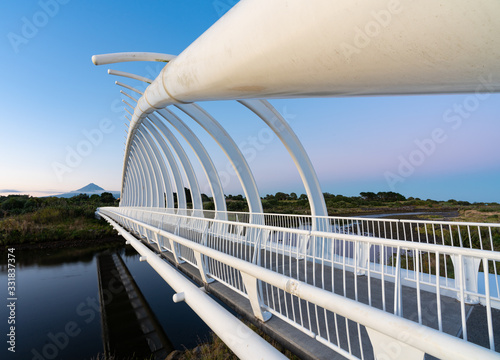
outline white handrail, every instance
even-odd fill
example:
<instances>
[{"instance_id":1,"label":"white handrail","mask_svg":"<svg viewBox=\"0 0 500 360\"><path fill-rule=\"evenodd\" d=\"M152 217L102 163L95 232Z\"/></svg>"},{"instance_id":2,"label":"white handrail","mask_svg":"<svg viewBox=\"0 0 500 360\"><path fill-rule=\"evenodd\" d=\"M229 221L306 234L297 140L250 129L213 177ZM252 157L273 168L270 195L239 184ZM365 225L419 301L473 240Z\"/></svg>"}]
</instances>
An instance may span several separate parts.
<instances>
[{"instance_id":1,"label":"white handrail","mask_svg":"<svg viewBox=\"0 0 500 360\"><path fill-rule=\"evenodd\" d=\"M289 228L284 229L276 226L255 224L249 223L243 223L247 227L257 229L263 229L273 231L285 231L294 234L306 236L314 236L326 238L353 241L357 241L377 245L383 245L391 247L413 248L418 250L444 253L452 255L460 255L473 257L481 259L485 257L491 260L500 261L500 252L485 250L456 247L452 246L428 243L412 242L406 242L402 243L401 240L395 240L369 236L364 236L352 234L336 233L312 230L305 230ZM227 220L199 218L202 220L228 225L234 224L234 221ZM139 211L150 213L164 214L166 213L147 208L143 208ZM170 214L168 215L186 219L193 219L192 216L181 214Z\"/></svg>"},{"instance_id":2,"label":"white handrail","mask_svg":"<svg viewBox=\"0 0 500 360\"><path fill-rule=\"evenodd\" d=\"M122 214L116 214L124 219L161 236L167 237L175 242L241 271L311 303L315 304L401 342L401 334L405 334L405 344L442 359L469 359L473 358L490 359L498 359L498 354L492 351L411 321L319 288L229 255L196 243ZM113 221L103 214L108 221Z\"/></svg>"},{"instance_id":3,"label":"white handrail","mask_svg":"<svg viewBox=\"0 0 500 360\"><path fill-rule=\"evenodd\" d=\"M101 214L127 241L155 270L177 293L177 299L181 299L187 303L200 317L231 349L241 359L245 359L252 360L257 358L262 360L273 359L286 359L286 357L233 316L203 291L193 284L172 267L162 260L153 252L118 224L107 216L103 214ZM249 349L258 349L258 351L252 351Z\"/></svg>"}]
</instances>

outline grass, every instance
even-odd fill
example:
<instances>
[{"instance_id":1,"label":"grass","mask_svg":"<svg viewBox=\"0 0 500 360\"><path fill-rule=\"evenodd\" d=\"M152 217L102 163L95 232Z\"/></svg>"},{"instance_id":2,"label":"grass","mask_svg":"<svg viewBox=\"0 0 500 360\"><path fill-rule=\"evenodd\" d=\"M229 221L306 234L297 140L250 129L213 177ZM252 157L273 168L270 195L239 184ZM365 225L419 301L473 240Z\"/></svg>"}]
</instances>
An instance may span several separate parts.
<instances>
[{"instance_id":1,"label":"grass","mask_svg":"<svg viewBox=\"0 0 500 360\"><path fill-rule=\"evenodd\" d=\"M63 211L52 209L45 209L38 212L27 214L17 215L4 219L0 219L0 244L6 246L15 244L34 243L50 241L100 239L111 237L117 234L107 223L80 215L81 216L73 216L65 215Z\"/></svg>"},{"instance_id":2,"label":"grass","mask_svg":"<svg viewBox=\"0 0 500 360\"><path fill-rule=\"evenodd\" d=\"M94 213L98 205L89 201L78 201L67 199L50 200L41 198L35 198L39 201L33 201L33 198L17 197L16 201L17 207L8 208L4 205L13 203L3 198L2 212L0 219L0 247L23 244L35 244L56 241L77 241L103 239L117 236L115 231L106 222L95 219ZM29 208L25 204L30 204Z\"/></svg>"},{"instance_id":3,"label":"grass","mask_svg":"<svg viewBox=\"0 0 500 360\"><path fill-rule=\"evenodd\" d=\"M199 345L193 349L187 349L182 352L177 351L175 354L171 354L170 358L178 360L238 360L238 358L231 350L216 334L212 333L210 341ZM260 336L274 347L288 358L294 360L299 360L301 359L291 352L283 347L269 336L264 333L255 326L247 321L243 321L249 328ZM166 358L170 360L169 357Z\"/></svg>"}]
</instances>

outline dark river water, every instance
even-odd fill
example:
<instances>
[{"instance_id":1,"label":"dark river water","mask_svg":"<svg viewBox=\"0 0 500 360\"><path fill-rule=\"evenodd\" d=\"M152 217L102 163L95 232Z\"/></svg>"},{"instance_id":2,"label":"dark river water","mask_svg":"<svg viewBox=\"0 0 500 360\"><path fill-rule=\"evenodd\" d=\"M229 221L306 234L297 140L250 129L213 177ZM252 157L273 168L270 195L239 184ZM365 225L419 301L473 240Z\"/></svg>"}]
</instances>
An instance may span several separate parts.
<instances>
[{"instance_id":1,"label":"dark river water","mask_svg":"<svg viewBox=\"0 0 500 360\"><path fill-rule=\"evenodd\" d=\"M102 328L99 304L99 290L97 270L97 256L100 252L96 250L45 250L39 251L17 250L14 252L16 261L15 316L15 353L8 351L10 326L8 317L12 315L7 287L8 287L7 252L0 252L0 294L2 305L0 316L2 335L0 359L36 359L92 359L103 353ZM174 292L162 278L145 262L140 262L137 253L131 249L118 248L118 252L171 343L177 349L192 348L209 337L209 329L185 303L173 303L172 298Z\"/></svg>"}]
</instances>

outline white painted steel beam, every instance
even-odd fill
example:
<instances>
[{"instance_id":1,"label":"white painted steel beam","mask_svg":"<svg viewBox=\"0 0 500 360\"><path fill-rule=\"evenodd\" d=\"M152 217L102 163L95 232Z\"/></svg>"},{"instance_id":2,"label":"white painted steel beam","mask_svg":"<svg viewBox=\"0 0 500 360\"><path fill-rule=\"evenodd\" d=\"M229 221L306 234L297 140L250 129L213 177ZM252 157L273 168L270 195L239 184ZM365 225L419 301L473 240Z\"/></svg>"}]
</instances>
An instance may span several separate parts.
<instances>
[{"instance_id":1,"label":"white painted steel beam","mask_svg":"<svg viewBox=\"0 0 500 360\"><path fill-rule=\"evenodd\" d=\"M115 84L123 87L135 92L140 95L144 95L142 94L144 93L135 88L126 84L116 81L115 80Z\"/></svg>"},{"instance_id":2,"label":"white painted steel beam","mask_svg":"<svg viewBox=\"0 0 500 360\"><path fill-rule=\"evenodd\" d=\"M131 157L128 162L128 165L127 172L131 171L129 176L132 181L131 186L133 186L130 193L128 193L129 201L128 199L129 206L137 206L138 202L137 192L138 192L140 188L139 184L137 180L135 164L134 165Z\"/></svg>"},{"instance_id":3,"label":"white painted steel beam","mask_svg":"<svg viewBox=\"0 0 500 360\"><path fill-rule=\"evenodd\" d=\"M145 161L146 161L145 166L149 175L149 184L150 198L149 207L159 207L158 201L159 197L159 181L157 171L154 160L154 158L149 149L141 137L140 127L136 133L135 140L136 146L140 147L140 153Z\"/></svg>"},{"instance_id":4,"label":"white painted steel beam","mask_svg":"<svg viewBox=\"0 0 500 360\"><path fill-rule=\"evenodd\" d=\"M164 150L162 145L156 137L155 134L151 134L157 141L161 148L157 148L151 138L150 144L154 144L154 146L157 150L158 154L157 154L161 169L162 173L164 173L165 183L166 186L165 193L161 195L166 202L165 207L174 209L174 200L173 196L174 188L172 185L171 177L170 176L171 172L168 171L167 164L162 160L165 159L161 156L160 151L165 154ZM142 124L146 126L145 122ZM149 130L147 126L144 127ZM172 169L170 165L170 169ZM148 136L149 138L149 133ZM174 180L175 182L175 177Z\"/></svg>"},{"instance_id":5,"label":"white painted steel beam","mask_svg":"<svg viewBox=\"0 0 500 360\"><path fill-rule=\"evenodd\" d=\"M139 195L139 201L138 205L143 207L148 206L149 202L148 203L149 197L149 187L147 183L148 181L148 176L143 164L142 165L143 158L139 154L139 149L138 151L134 142L131 150L136 168L137 168L138 180L140 182Z\"/></svg>"},{"instance_id":6,"label":"white painted steel beam","mask_svg":"<svg viewBox=\"0 0 500 360\"><path fill-rule=\"evenodd\" d=\"M402 0L395 2L376 0L360 4L349 0L304 2L299 0L245 0L240 2L164 68L139 101L139 108L132 120L133 124L150 110L181 102L254 98L273 98L446 93L488 91L500 91L500 36L500 3L496 0L473 2L467 0L421 1Z\"/></svg>"},{"instance_id":7,"label":"white painted steel beam","mask_svg":"<svg viewBox=\"0 0 500 360\"><path fill-rule=\"evenodd\" d=\"M459 359L468 360L473 358L490 359L498 359L498 353L442 332L359 302L262 267L224 253L154 227L145 223L120 214L119 216L130 222L157 232L157 233L191 249L223 263L302 299L353 321L393 339L393 346L399 346L399 342L441 359L455 360ZM369 237L341 234L341 238L353 238L363 241L371 241ZM459 252L471 250L453 248L449 251ZM412 246L424 247L428 244L412 243ZM101 215L110 223L117 224L105 215ZM388 242L399 242L396 240L384 240ZM475 250L475 252L482 252L482 250ZM430 245L436 247L441 245ZM262 225L252 225L263 227Z\"/></svg>"},{"instance_id":8,"label":"white painted steel beam","mask_svg":"<svg viewBox=\"0 0 500 360\"><path fill-rule=\"evenodd\" d=\"M185 301L193 310L222 340L240 359L247 360L261 359L264 360L283 360L287 358L267 342L251 330L214 300L210 296L193 284L177 271L160 258L153 252L114 221L103 214L105 218L127 241L170 286L179 294L184 294L181 296L177 296L176 299Z\"/></svg>"},{"instance_id":9,"label":"white painted steel beam","mask_svg":"<svg viewBox=\"0 0 500 360\"><path fill-rule=\"evenodd\" d=\"M145 177L142 172L142 168L139 166L138 161L136 157L134 152L131 151L130 155L129 160L131 164L137 185L135 193L135 206L144 206L145 200L145 187L144 185Z\"/></svg>"},{"instance_id":10,"label":"white painted steel beam","mask_svg":"<svg viewBox=\"0 0 500 360\"><path fill-rule=\"evenodd\" d=\"M122 90L120 90L120 93L126 96L130 99L134 101L136 103L137 103L137 99L136 99L132 96L126 92ZM133 106L132 108L134 108Z\"/></svg>"},{"instance_id":11,"label":"white painted steel beam","mask_svg":"<svg viewBox=\"0 0 500 360\"><path fill-rule=\"evenodd\" d=\"M138 141L136 137L134 137L134 142L132 145L134 148L136 153L139 166L142 170L142 175L144 176L144 180L143 184L144 188L145 198L142 206L151 207L153 206L153 198L152 187L153 189L152 180L152 176L150 166L149 167L150 162L146 160L146 156L143 150L141 145Z\"/></svg>"},{"instance_id":12,"label":"white painted steel beam","mask_svg":"<svg viewBox=\"0 0 500 360\"><path fill-rule=\"evenodd\" d=\"M161 207L165 207L166 194L168 193L172 194L173 189L170 177L168 171L156 145L149 135L147 131L142 124L135 135L141 143L143 148L146 152L147 160L152 161L149 165L153 174L158 180L153 191L156 192L154 206ZM173 195L169 195L172 199L172 206L173 204Z\"/></svg>"},{"instance_id":13,"label":"white painted steel beam","mask_svg":"<svg viewBox=\"0 0 500 360\"><path fill-rule=\"evenodd\" d=\"M235 142L223 127L207 112L202 108L196 104L177 104L176 106L203 127L222 149L233 167L242 186L249 208L249 212L261 214L263 211L261 200L255 180L248 164ZM259 219L255 216L251 216L251 221L258 223Z\"/></svg>"},{"instance_id":14,"label":"white painted steel beam","mask_svg":"<svg viewBox=\"0 0 500 360\"><path fill-rule=\"evenodd\" d=\"M360 3L349 0L319 0L312 2L297 0L242 0L170 63L160 75L162 88L167 89L170 101L188 102L206 100L300 97L473 92L482 84L482 80L493 79L489 87L500 92L500 3L496 0L471 1L467 0L421 0L417 2L409 0L390 1L376 0Z\"/></svg>"},{"instance_id":15,"label":"white painted steel beam","mask_svg":"<svg viewBox=\"0 0 500 360\"><path fill-rule=\"evenodd\" d=\"M141 196L143 196L142 185L139 169L137 165L136 160L134 157L133 159L131 159L132 170L133 177L136 184L134 188L134 206L142 206L141 203Z\"/></svg>"},{"instance_id":16,"label":"white painted steel beam","mask_svg":"<svg viewBox=\"0 0 500 360\"><path fill-rule=\"evenodd\" d=\"M109 73L129 77L150 83L135 109L125 152L126 158L135 129L145 115L171 104L208 100L265 98L415 94L500 91L500 36L500 3L496 0L473 2L466 0L431 0L391 2L376 0L360 4L349 0L304 2L299 0L242 0L178 56L166 65L154 81L135 75L113 71Z\"/></svg>"},{"instance_id":17,"label":"white painted steel beam","mask_svg":"<svg viewBox=\"0 0 500 360\"><path fill-rule=\"evenodd\" d=\"M108 74L112 75L125 77L133 79L144 82L150 84L154 81L150 79L142 76L126 72L116 70L108 69Z\"/></svg>"},{"instance_id":18,"label":"white painted steel beam","mask_svg":"<svg viewBox=\"0 0 500 360\"><path fill-rule=\"evenodd\" d=\"M172 104L198 101L252 98L272 98L447 93L500 91L500 36L500 3L496 0L473 2L467 0L441 1L430 0L389 2L380 0L360 4L347 0L334 1L326 0L305 3L299 0L277 0L270 2L263 0L243 0L166 66L140 99L132 120L132 128L148 112Z\"/></svg>"},{"instance_id":19,"label":"white painted steel beam","mask_svg":"<svg viewBox=\"0 0 500 360\"><path fill-rule=\"evenodd\" d=\"M199 161L207 178L212 194L218 219L227 219L226 206L222 184L217 171L208 152L201 142L191 129L178 117L167 109L162 110L156 111L179 132L192 149Z\"/></svg>"},{"instance_id":20,"label":"white painted steel beam","mask_svg":"<svg viewBox=\"0 0 500 360\"><path fill-rule=\"evenodd\" d=\"M239 102L260 117L273 131L278 137L286 148L292 159L300 175L306 191L310 205L312 216L327 216L328 214L323 194L314 168L303 146L291 127L276 109L268 102L264 100L240 100Z\"/></svg>"},{"instance_id":21,"label":"white painted steel beam","mask_svg":"<svg viewBox=\"0 0 500 360\"><path fill-rule=\"evenodd\" d=\"M121 191L123 191L122 196L122 201L119 206L132 206L134 202L134 191L133 187L136 187L135 179L134 176L132 166L130 166L130 160L129 163L129 167L127 168L126 177L126 187Z\"/></svg>"},{"instance_id":22,"label":"white painted steel beam","mask_svg":"<svg viewBox=\"0 0 500 360\"><path fill-rule=\"evenodd\" d=\"M162 157L158 154L155 153L163 176L163 183L164 193L162 193L161 200L160 202L163 203L163 207L168 206L166 207L172 208L174 207L173 194L169 173L164 162ZM152 134L153 136L160 145L163 152L168 159L172 158L168 156L169 150L167 145L165 149L165 146L160 142L163 139L156 132ZM128 97L137 103L137 99L136 99L127 93L121 90L120 92ZM153 141L149 141L151 148L152 146L153 151L157 151L156 147ZM175 163L169 165L174 175L176 163ZM181 205L186 203L184 202L181 198L177 203ZM121 100L126 104L133 108L127 101ZM147 125L148 121L146 121L144 125L150 130L151 130ZM179 207L185 209L186 205ZM176 179L175 174L174 176L174 180ZM152 113L150 116L154 116Z\"/></svg>"},{"instance_id":23,"label":"white painted steel beam","mask_svg":"<svg viewBox=\"0 0 500 360\"><path fill-rule=\"evenodd\" d=\"M183 169L190 188L192 204L194 210L200 210L194 215L199 216L203 216L203 212L200 212L203 208L202 200L198 182L196 175L192 167L192 165L184 150L174 135L160 119L153 113L148 116L149 121L145 122L145 125L155 137L157 139L162 138L160 132L170 145L177 156Z\"/></svg>"},{"instance_id":24,"label":"white painted steel beam","mask_svg":"<svg viewBox=\"0 0 500 360\"><path fill-rule=\"evenodd\" d=\"M179 209L186 209L186 199L184 187L184 183L176 160L173 155L169 147L166 143L163 138L159 137L158 140L163 153L164 154L172 172L175 184L175 188L177 193L177 203Z\"/></svg>"},{"instance_id":25,"label":"white painted steel beam","mask_svg":"<svg viewBox=\"0 0 500 360\"><path fill-rule=\"evenodd\" d=\"M158 111L160 115L161 115L177 129L188 143L195 153L201 163L207 177L212 193L216 210L221 211L219 217L225 219L226 217L225 213L226 207L224 195L220 179L211 159L204 147L198 139L185 123L172 113L165 109ZM111 70L108 70L108 73L115 75L127 77L145 82L150 83L150 79L133 74ZM130 131L131 134L127 138L126 148L124 158L124 167L122 177L122 192L124 184L123 182L125 171L126 161L129 151L129 140L133 135L135 128ZM132 87L116 82L117 84L125 87L137 93L142 94L140 91Z\"/></svg>"},{"instance_id":26,"label":"white painted steel beam","mask_svg":"<svg viewBox=\"0 0 500 360\"><path fill-rule=\"evenodd\" d=\"M96 65L102 65L115 63L126 62L139 61L168 62L175 58L177 56L167 54L148 52L122 52L120 53L113 53L96 55L92 56L92 62Z\"/></svg>"},{"instance_id":27,"label":"white painted steel beam","mask_svg":"<svg viewBox=\"0 0 500 360\"><path fill-rule=\"evenodd\" d=\"M171 192L171 187L166 185L168 183L170 186L170 182L168 176L168 171L166 171L165 164L158 149L156 145L145 128L143 126L137 130L140 137L140 141L143 141L145 147L149 147L149 152L154 160L153 166L156 170L157 184L156 182L158 200L157 198L157 206L164 208L166 207L165 201L166 196L164 196L167 192Z\"/></svg>"}]
</instances>

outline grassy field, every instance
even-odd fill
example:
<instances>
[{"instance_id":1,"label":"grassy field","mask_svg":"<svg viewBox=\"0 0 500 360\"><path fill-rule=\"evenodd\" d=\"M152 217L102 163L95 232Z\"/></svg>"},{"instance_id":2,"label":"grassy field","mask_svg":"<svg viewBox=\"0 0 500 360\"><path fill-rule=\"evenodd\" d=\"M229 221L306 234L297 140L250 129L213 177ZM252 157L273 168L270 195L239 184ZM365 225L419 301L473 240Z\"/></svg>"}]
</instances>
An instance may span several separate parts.
<instances>
[{"instance_id":1,"label":"grassy field","mask_svg":"<svg viewBox=\"0 0 500 360\"><path fill-rule=\"evenodd\" d=\"M438 201L430 199L424 200L417 198L406 198L400 194L389 192L381 192L376 194L372 193L361 193L360 196L349 197L324 193L325 201L329 216L349 216L390 213L425 212L429 214L416 215L415 218L434 220L449 220L479 222L489 222L496 223L500 222L500 203L473 203L451 199L446 201ZM310 214L310 210L306 195L302 195L278 193L274 195L268 195L262 199L264 212L271 213L294 214ZM241 195L226 197L227 206L229 211L248 211L247 203ZM213 208L213 203L205 203L205 208ZM449 213L455 213L459 216L449 219Z\"/></svg>"},{"instance_id":2,"label":"grassy field","mask_svg":"<svg viewBox=\"0 0 500 360\"><path fill-rule=\"evenodd\" d=\"M79 196L70 199L58 198L36 198L25 196L11 196L7 197L0 197L0 244L2 248L14 245L29 245L58 242L59 246L81 244L98 240L118 238L116 233L106 222L95 219L95 211L98 206L115 205L114 199L97 197L92 199L87 196Z\"/></svg>"},{"instance_id":3,"label":"grassy field","mask_svg":"<svg viewBox=\"0 0 500 360\"><path fill-rule=\"evenodd\" d=\"M94 212L99 206L118 206L117 202L109 192L101 195L88 196L83 194L68 199L51 197L43 198L36 198L22 195L0 196L0 247L4 248L11 245L19 244L30 245L56 242L62 246L69 243L82 243L104 239L117 238L116 232L105 222L95 219ZM380 192L376 193L363 193L355 197L347 197L342 195L324 194L328 212L331 216L350 216L385 213L426 212L427 214L412 216L416 218L434 220L445 220L500 223L500 205L496 203L472 203L452 199L447 201L423 200L416 198L407 198L394 192ZM287 194L279 192L274 195L268 195L261 200L266 213L310 214L309 204L306 195ZM247 202L241 195L226 197L228 211L248 211ZM204 209L214 209L214 203L205 195ZM450 218L450 214L459 216Z\"/></svg>"}]
</instances>

